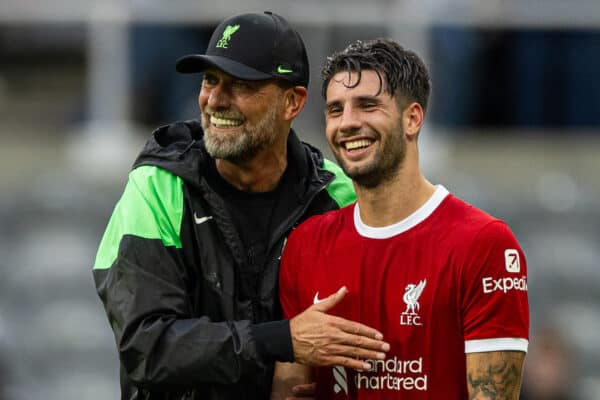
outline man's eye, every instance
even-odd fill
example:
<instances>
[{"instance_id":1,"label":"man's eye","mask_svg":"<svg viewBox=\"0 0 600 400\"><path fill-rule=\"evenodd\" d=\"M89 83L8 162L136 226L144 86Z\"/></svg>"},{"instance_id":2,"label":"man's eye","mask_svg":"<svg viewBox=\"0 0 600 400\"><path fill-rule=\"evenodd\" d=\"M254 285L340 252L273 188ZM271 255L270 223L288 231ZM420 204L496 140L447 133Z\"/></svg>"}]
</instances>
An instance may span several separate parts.
<instances>
[{"instance_id":1,"label":"man's eye","mask_svg":"<svg viewBox=\"0 0 600 400\"><path fill-rule=\"evenodd\" d=\"M334 115L339 114L344 110L340 107L337 106L327 107L326 113L329 115Z\"/></svg>"},{"instance_id":2,"label":"man's eye","mask_svg":"<svg viewBox=\"0 0 600 400\"><path fill-rule=\"evenodd\" d=\"M211 75L205 75L203 79L203 82L206 84L211 85L215 85L218 83L218 79L215 76Z\"/></svg>"}]
</instances>

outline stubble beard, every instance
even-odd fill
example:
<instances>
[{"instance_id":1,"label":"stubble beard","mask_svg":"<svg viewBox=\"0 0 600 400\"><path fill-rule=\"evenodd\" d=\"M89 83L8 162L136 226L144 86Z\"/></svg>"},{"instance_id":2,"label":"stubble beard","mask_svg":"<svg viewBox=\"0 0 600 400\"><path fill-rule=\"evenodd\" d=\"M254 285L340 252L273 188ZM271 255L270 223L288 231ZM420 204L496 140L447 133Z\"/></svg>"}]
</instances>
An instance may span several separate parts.
<instances>
[{"instance_id":1,"label":"stubble beard","mask_svg":"<svg viewBox=\"0 0 600 400\"><path fill-rule=\"evenodd\" d=\"M227 160L233 163L241 163L251 159L257 155L261 150L268 147L273 144L277 136L276 127L277 119L277 115L281 101L276 99L263 117L256 124L251 125L246 122L242 127L240 132L235 132L225 135L212 131L208 115L204 113L204 118L202 118L202 126L204 130L204 143L207 151L213 158Z\"/></svg>"},{"instance_id":2,"label":"stubble beard","mask_svg":"<svg viewBox=\"0 0 600 400\"><path fill-rule=\"evenodd\" d=\"M404 162L406 154L406 144L404 140L404 134L402 131L399 135L388 136L386 140L381 141L381 150L375 154L370 162L361 166L351 166L337 153L334 154L344 173L360 186L371 189L393 180L398 174Z\"/></svg>"}]
</instances>

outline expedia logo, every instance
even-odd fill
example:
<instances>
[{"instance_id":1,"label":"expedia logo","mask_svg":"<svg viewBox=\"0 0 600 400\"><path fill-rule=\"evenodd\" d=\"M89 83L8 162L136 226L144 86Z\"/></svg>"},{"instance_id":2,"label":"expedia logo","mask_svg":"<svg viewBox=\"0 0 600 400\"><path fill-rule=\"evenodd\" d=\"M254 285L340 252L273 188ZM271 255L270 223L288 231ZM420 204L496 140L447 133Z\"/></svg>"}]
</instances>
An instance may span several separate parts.
<instances>
[{"instance_id":1,"label":"expedia logo","mask_svg":"<svg viewBox=\"0 0 600 400\"><path fill-rule=\"evenodd\" d=\"M505 293L512 290L527 291L527 279L526 275L521 277L505 277L496 279L491 277L486 277L482 279L483 291L486 295L498 291Z\"/></svg>"}]
</instances>

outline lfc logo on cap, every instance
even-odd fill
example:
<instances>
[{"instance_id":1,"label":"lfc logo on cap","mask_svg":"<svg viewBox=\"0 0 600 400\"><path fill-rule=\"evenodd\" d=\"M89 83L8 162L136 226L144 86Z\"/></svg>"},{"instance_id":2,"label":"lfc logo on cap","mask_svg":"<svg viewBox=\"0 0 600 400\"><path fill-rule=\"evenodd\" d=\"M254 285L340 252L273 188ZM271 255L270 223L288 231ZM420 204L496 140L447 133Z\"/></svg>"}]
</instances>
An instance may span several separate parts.
<instances>
[{"instance_id":1,"label":"lfc logo on cap","mask_svg":"<svg viewBox=\"0 0 600 400\"><path fill-rule=\"evenodd\" d=\"M236 25L232 25L234 26L229 25L226 27L221 38L216 44L216 48L228 48L229 41L230 41L233 34L239 29L240 25Z\"/></svg>"}]
</instances>

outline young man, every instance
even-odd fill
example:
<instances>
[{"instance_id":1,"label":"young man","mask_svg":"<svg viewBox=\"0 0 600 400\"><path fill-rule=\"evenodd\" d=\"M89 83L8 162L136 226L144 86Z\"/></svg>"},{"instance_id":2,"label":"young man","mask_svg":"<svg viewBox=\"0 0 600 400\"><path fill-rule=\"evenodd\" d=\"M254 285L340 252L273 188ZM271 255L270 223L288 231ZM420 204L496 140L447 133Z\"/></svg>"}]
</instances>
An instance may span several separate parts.
<instances>
[{"instance_id":1,"label":"young man","mask_svg":"<svg viewBox=\"0 0 600 400\"><path fill-rule=\"evenodd\" d=\"M279 321L281 314L277 293L279 259L287 234L306 217L344 206L355 199L349 179L314 148L301 142L290 126L306 102L309 68L305 48L298 33L280 16L268 12L263 14L244 14L225 19L214 31L205 55L191 54L177 61L178 72L204 72L199 98L202 121L179 122L156 130L135 163L123 195L117 204L101 243L93 270L98 294L102 300L115 335L121 363L122 399L264 399L270 395L274 361L298 361L313 365L345 363L358 368L363 364L355 358L378 357L388 348L374 329L325 314L344 294L335 295L289 321ZM330 326L326 333L315 337L316 327Z\"/></svg>"},{"instance_id":2,"label":"young man","mask_svg":"<svg viewBox=\"0 0 600 400\"><path fill-rule=\"evenodd\" d=\"M528 343L528 309L526 263L520 247L505 223L460 200L440 185L433 186L419 170L417 140L422 125L430 91L430 79L426 67L416 54L388 39L354 43L341 52L329 57L323 71L327 141L346 174L352 178L357 196L356 205L309 219L291 234L282 257L280 272L280 297L285 315L291 317L344 285L349 291L346 300L331 310L335 315L359 321L380 330L392 348L385 359L363 359L370 367L368 371L358 371L344 366L310 369L302 365L277 363L273 388L273 398L284 398L293 383L316 381L318 399L518 399L522 366Z\"/></svg>"}]
</instances>

